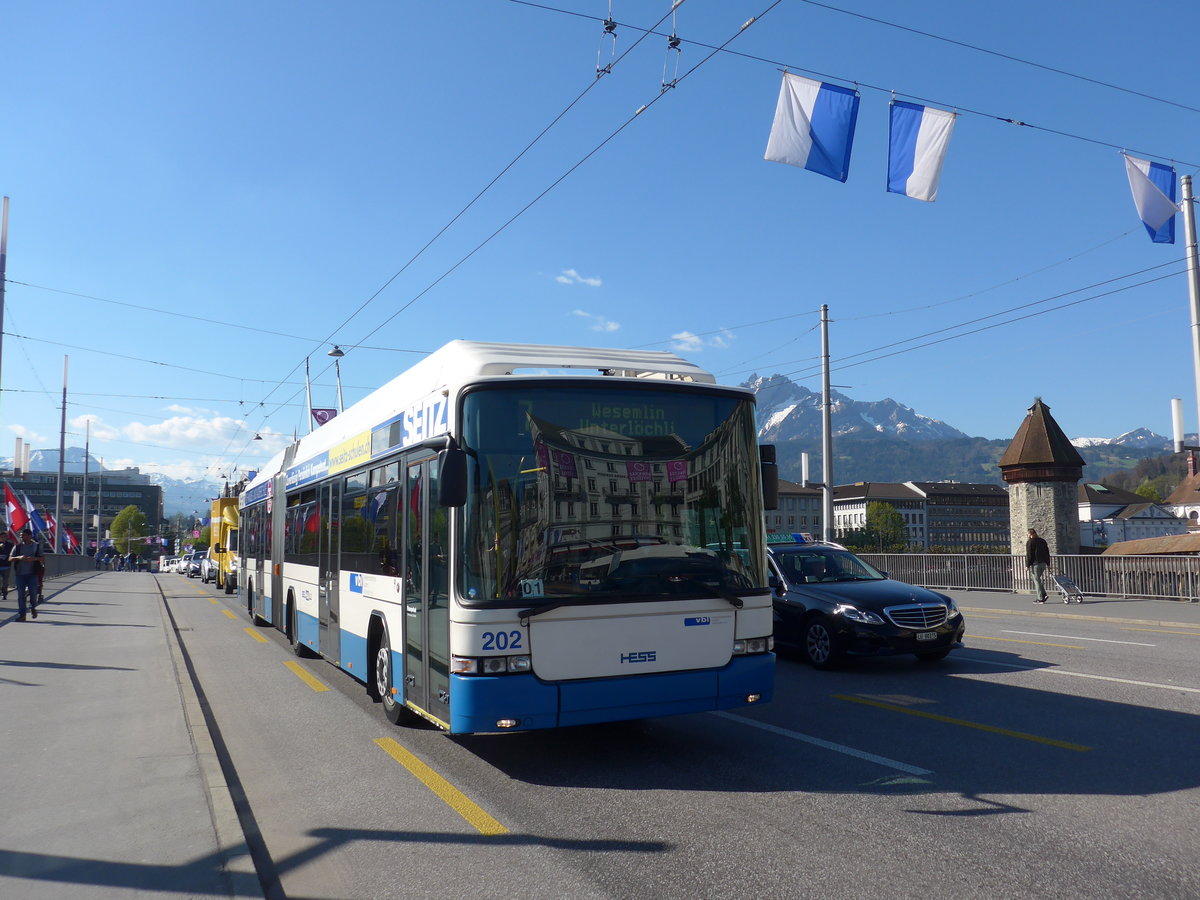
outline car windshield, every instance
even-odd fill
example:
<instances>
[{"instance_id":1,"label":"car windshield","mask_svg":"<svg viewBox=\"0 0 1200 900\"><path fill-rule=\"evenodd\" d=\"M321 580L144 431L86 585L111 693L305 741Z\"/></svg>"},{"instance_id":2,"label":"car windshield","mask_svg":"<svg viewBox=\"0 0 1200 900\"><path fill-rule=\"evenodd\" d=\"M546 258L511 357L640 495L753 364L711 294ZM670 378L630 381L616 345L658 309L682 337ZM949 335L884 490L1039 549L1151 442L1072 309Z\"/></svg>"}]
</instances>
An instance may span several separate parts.
<instances>
[{"instance_id":1,"label":"car windshield","mask_svg":"<svg viewBox=\"0 0 1200 900\"><path fill-rule=\"evenodd\" d=\"M473 390L463 402L464 445L472 460L459 561L462 598L472 604L558 604L567 599L608 600L766 592L757 441L752 400L741 393L648 385L644 387L554 380L546 384Z\"/></svg>"},{"instance_id":2,"label":"car windshield","mask_svg":"<svg viewBox=\"0 0 1200 900\"><path fill-rule=\"evenodd\" d=\"M773 557L785 578L793 584L822 583L883 580L885 576L872 566L849 551L814 545L803 545L794 549L773 549Z\"/></svg>"}]
</instances>

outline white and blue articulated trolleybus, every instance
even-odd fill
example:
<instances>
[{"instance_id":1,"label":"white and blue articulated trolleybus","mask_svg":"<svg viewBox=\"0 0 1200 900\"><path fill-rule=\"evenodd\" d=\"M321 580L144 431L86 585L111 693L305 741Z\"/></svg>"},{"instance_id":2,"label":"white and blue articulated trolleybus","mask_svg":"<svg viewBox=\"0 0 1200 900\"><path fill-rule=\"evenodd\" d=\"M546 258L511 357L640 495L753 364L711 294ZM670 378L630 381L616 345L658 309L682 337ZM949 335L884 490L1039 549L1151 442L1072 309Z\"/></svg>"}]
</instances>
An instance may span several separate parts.
<instances>
[{"instance_id":1,"label":"white and blue articulated trolleybus","mask_svg":"<svg viewBox=\"0 0 1200 900\"><path fill-rule=\"evenodd\" d=\"M767 583L763 507L775 488L774 462L760 462L752 392L716 384L712 375L671 353L453 341L278 455L247 485L241 497L242 571L237 590L251 616L284 631L297 653L320 655L363 682L393 722L417 715L454 734L536 729L738 707L770 700L774 679L771 599Z\"/></svg>"}]
</instances>

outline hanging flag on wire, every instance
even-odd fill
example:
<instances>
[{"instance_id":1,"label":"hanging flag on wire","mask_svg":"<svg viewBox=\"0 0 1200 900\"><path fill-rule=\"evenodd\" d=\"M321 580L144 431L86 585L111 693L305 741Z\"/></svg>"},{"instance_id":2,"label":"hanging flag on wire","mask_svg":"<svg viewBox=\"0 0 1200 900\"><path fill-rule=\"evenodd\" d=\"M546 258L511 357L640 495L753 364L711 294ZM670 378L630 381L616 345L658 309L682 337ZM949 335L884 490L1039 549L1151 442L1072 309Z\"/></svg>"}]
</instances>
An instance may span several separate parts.
<instances>
[{"instance_id":1,"label":"hanging flag on wire","mask_svg":"<svg viewBox=\"0 0 1200 900\"><path fill-rule=\"evenodd\" d=\"M1172 167L1123 154L1130 187L1138 214L1153 242L1174 244L1175 240L1174 229L1174 214L1180 210L1176 200L1176 182L1175 171Z\"/></svg>"},{"instance_id":2,"label":"hanging flag on wire","mask_svg":"<svg viewBox=\"0 0 1200 900\"><path fill-rule=\"evenodd\" d=\"M913 103L893 100L890 107L890 130L887 190L920 200L930 202L936 200L941 172L957 114Z\"/></svg>"},{"instance_id":3,"label":"hanging flag on wire","mask_svg":"<svg viewBox=\"0 0 1200 900\"><path fill-rule=\"evenodd\" d=\"M847 181L850 158L860 99L857 91L816 81L784 72L775 116L764 158L806 169L842 182Z\"/></svg>"}]
</instances>

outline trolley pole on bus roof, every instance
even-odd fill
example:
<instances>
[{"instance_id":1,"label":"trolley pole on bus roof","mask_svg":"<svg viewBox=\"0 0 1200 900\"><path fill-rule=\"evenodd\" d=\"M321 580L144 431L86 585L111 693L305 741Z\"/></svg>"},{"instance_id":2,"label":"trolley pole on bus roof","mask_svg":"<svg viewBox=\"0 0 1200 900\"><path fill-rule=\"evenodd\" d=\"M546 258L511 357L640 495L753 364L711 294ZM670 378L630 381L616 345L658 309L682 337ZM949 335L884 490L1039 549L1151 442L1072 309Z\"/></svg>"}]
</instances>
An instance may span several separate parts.
<instances>
[{"instance_id":1,"label":"trolley pole on bus roof","mask_svg":"<svg viewBox=\"0 0 1200 900\"><path fill-rule=\"evenodd\" d=\"M822 501L823 538L828 541L834 540L832 484L833 475L832 454L830 367L828 325L828 306L824 303L821 308L822 380L822 476L823 480Z\"/></svg>"}]
</instances>

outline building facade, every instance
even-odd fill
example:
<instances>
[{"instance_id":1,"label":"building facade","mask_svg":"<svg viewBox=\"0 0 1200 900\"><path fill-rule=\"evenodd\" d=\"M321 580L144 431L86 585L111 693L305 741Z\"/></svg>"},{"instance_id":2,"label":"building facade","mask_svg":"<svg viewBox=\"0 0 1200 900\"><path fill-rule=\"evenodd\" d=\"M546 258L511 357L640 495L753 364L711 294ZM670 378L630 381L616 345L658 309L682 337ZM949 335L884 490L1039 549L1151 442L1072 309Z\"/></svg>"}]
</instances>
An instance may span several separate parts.
<instances>
[{"instance_id":1,"label":"building facade","mask_svg":"<svg viewBox=\"0 0 1200 900\"><path fill-rule=\"evenodd\" d=\"M1152 503L1135 493L1098 484L1079 484L1078 489L1081 548L1104 548L1121 542L1186 534L1188 530L1188 520L1178 515L1165 504Z\"/></svg>"},{"instance_id":2,"label":"building facade","mask_svg":"<svg viewBox=\"0 0 1200 900\"><path fill-rule=\"evenodd\" d=\"M1010 528L1009 494L1002 486L994 484L943 482L907 482L906 485L922 495L925 501L925 548L940 552L1003 552L1009 548Z\"/></svg>"},{"instance_id":3,"label":"building facade","mask_svg":"<svg viewBox=\"0 0 1200 900\"><path fill-rule=\"evenodd\" d=\"M773 536L790 536L797 533L808 534L819 539L823 533L822 518L822 490L820 486L804 485L780 479L778 483L778 509L768 510L765 516L766 528L769 539Z\"/></svg>"},{"instance_id":4,"label":"building facade","mask_svg":"<svg viewBox=\"0 0 1200 900\"><path fill-rule=\"evenodd\" d=\"M88 545L96 540L96 520L98 503L101 535L117 514L130 505L138 507L153 530L164 522L162 487L151 482L135 468L118 471L91 472L87 475L86 494L83 473L64 473L62 480L62 517L66 525L78 538L82 539L83 516L86 504ZM17 495L24 494L40 512L54 512L57 494L58 472L27 472L16 478L9 470L1 475Z\"/></svg>"}]
</instances>

